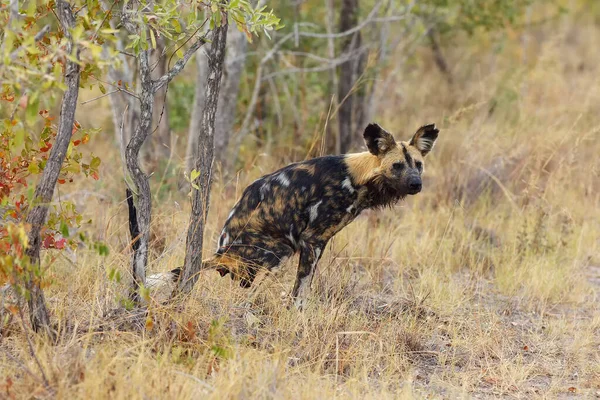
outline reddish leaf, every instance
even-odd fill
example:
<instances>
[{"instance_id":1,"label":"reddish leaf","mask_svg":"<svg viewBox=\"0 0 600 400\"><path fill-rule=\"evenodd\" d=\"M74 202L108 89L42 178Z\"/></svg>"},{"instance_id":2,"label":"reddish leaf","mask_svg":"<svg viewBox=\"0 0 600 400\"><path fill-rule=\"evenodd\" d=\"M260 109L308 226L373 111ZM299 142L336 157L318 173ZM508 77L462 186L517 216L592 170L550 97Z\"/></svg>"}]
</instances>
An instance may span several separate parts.
<instances>
[{"instance_id":1,"label":"reddish leaf","mask_svg":"<svg viewBox=\"0 0 600 400\"><path fill-rule=\"evenodd\" d=\"M81 140L75 140L74 142L73 140L73 145L76 146L78 146L81 142Z\"/></svg>"},{"instance_id":2,"label":"reddish leaf","mask_svg":"<svg viewBox=\"0 0 600 400\"><path fill-rule=\"evenodd\" d=\"M67 183L66 182L66 180L64 179L58 179L58 183L61 184Z\"/></svg>"},{"instance_id":3,"label":"reddish leaf","mask_svg":"<svg viewBox=\"0 0 600 400\"><path fill-rule=\"evenodd\" d=\"M95 171L90 174L94 180L98 180L99 178L98 173Z\"/></svg>"},{"instance_id":4,"label":"reddish leaf","mask_svg":"<svg viewBox=\"0 0 600 400\"><path fill-rule=\"evenodd\" d=\"M52 235L48 235L43 241L42 247L45 249L47 249L51 247L53 245L54 241L54 237Z\"/></svg>"},{"instance_id":5,"label":"reddish leaf","mask_svg":"<svg viewBox=\"0 0 600 400\"><path fill-rule=\"evenodd\" d=\"M62 249L64 248L66 243L66 239L63 238L55 242L55 248L58 249Z\"/></svg>"},{"instance_id":6,"label":"reddish leaf","mask_svg":"<svg viewBox=\"0 0 600 400\"><path fill-rule=\"evenodd\" d=\"M52 148L52 144L50 142L46 142L45 145L45 147L40 148L40 151L43 152L47 152Z\"/></svg>"}]
</instances>

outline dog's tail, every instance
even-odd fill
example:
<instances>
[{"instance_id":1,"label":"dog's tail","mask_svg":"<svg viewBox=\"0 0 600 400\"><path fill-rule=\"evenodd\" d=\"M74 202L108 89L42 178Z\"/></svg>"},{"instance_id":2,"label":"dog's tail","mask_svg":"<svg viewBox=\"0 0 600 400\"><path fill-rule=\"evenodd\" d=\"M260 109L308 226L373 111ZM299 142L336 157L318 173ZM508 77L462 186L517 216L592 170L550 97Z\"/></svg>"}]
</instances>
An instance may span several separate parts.
<instances>
[{"instance_id":1,"label":"dog's tail","mask_svg":"<svg viewBox=\"0 0 600 400\"><path fill-rule=\"evenodd\" d=\"M240 286L246 288L250 286L254 277L247 274L249 272L243 263L236 259L228 256L217 255L207 259L203 260L200 272L207 270L216 270L223 277L231 273L231 279L240 279ZM175 285L180 278L183 271L183 267L179 267L169 271L151 275L146 278L146 287L152 291L161 290L165 287L169 287L170 290L173 290Z\"/></svg>"},{"instance_id":2,"label":"dog's tail","mask_svg":"<svg viewBox=\"0 0 600 400\"><path fill-rule=\"evenodd\" d=\"M165 286L172 286L178 280L182 270L181 268L176 268L172 270L167 272L162 272L147 276L145 286L152 291L157 290Z\"/></svg>"},{"instance_id":3,"label":"dog's tail","mask_svg":"<svg viewBox=\"0 0 600 400\"><path fill-rule=\"evenodd\" d=\"M176 283L179 279L183 271L183 267L178 267L166 272L162 272L147 276L146 279L146 287L151 290L154 290L166 285L170 285ZM216 262L215 257L213 257L202 261L202 266L201 271L208 269L216 269L221 273L221 277L225 275L222 272L218 262Z\"/></svg>"}]
</instances>

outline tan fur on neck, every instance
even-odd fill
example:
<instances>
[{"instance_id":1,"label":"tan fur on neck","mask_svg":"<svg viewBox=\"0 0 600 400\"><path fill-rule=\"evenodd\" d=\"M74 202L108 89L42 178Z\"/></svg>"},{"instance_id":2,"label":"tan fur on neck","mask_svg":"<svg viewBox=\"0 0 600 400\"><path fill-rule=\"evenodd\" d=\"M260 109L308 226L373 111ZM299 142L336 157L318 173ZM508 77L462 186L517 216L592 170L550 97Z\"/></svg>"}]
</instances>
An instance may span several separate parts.
<instances>
[{"instance_id":1,"label":"tan fur on neck","mask_svg":"<svg viewBox=\"0 0 600 400\"><path fill-rule=\"evenodd\" d=\"M353 181L359 185L363 185L371 179L378 173L381 161L378 157L368 152L363 152L359 153L353 153L345 155L345 161Z\"/></svg>"}]
</instances>

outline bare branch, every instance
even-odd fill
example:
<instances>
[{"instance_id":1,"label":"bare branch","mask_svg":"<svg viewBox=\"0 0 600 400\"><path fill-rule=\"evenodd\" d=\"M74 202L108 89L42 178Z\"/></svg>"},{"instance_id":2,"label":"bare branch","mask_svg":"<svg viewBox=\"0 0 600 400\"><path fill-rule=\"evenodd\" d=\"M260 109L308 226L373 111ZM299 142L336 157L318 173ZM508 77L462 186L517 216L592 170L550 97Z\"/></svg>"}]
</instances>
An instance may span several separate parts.
<instances>
[{"instance_id":1,"label":"bare branch","mask_svg":"<svg viewBox=\"0 0 600 400\"><path fill-rule=\"evenodd\" d=\"M296 67L292 66L291 68L271 73L262 77L262 81L276 77L289 74L298 73L320 72L327 71L333 69L342 64L348 61L353 60L357 58L365 52L368 48L368 46L364 46L359 48L352 52L343 55L343 56L333 59L323 58L324 62L323 65L312 67ZM316 58L316 56L310 58Z\"/></svg>"},{"instance_id":2,"label":"bare branch","mask_svg":"<svg viewBox=\"0 0 600 400\"><path fill-rule=\"evenodd\" d=\"M139 100L140 100L140 96L121 87L110 82L99 79L97 77L93 76L91 77L97 81L112 87L113 87L115 91L122 92Z\"/></svg>"},{"instance_id":3,"label":"bare branch","mask_svg":"<svg viewBox=\"0 0 600 400\"><path fill-rule=\"evenodd\" d=\"M120 53L127 56L134 58L136 57L136 55L132 53L121 50L116 50Z\"/></svg>"},{"instance_id":4,"label":"bare branch","mask_svg":"<svg viewBox=\"0 0 600 400\"><path fill-rule=\"evenodd\" d=\"M157 80L153 81L153 93L155 93L162 88L165 84L167 84L176 76L182 71L188 61L198 49L206 43L206 36L202 36L195 41L190 48L187 49L182 59L178 60L175 64L167 73Z\"/></svg>"},{"instance_id":5,"label":"bare branch","mask_svg":"<svg viewBox=\"0 0 600 400\"><path fill-rule=\"evenodd\" d=\"M375 15L378 11L382 3L381 1L376 4L368 15L365 20L360 23L352 28L342 32L336 33L316 33L299 31L298 34L301 36L319 38L341 38L352 34L359 31L372 21Z\"/></svg>"},{"instance_id":6,"label":"bare branch","mask_svg":"<svg viewBox=\"0 0 600 400\"><path fill-rule=\"evenodd\" d=\"M97 97L91 99L80 103L82 105L84 105L95 101L110 95L120 92L119 90L114 90L110 92L109 92Z\"/></svg>"}]
</instances>

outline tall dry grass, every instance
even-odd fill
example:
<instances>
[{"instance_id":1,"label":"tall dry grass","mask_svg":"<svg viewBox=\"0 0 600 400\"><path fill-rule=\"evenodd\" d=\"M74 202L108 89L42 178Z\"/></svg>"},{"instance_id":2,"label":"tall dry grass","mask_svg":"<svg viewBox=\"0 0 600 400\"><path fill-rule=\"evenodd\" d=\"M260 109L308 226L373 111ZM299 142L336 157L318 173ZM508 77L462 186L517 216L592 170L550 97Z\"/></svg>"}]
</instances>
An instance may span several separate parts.
<instances>
[{"instance_id":1,"label":"tall dry grass","mask_svg":"<svg viewBox=\"0 0 600 400\"><path fill-rule=\"evenodd\" d=\"M284 307L295 275L295 259L278 275L263 278L255 291L245 290L211 272L202 276L188 302L166 306L151 300L148 317L109 316L127 290L129 253L126 213L117 151L102 138L96 138L96 151L105 154L101 182L80 184L74 196L85 214L94 217L89 233L110 245L110 256L100 257L85 249L53 263L49 271L55 282L48 291L49 306L60 331L60 344L53 346L33 338L31 350L17 318L5 330L0 357L2 396L22 398L47 396L44 379L59 398L454 398L485 397L554 398L570 396L593 397L600 393L600 313L597 306L600 287L600 70L599 29L589 14L576 13L514 33L483 35L476 40L461 39L445 50L455 80L450 86L435 68L427 48L421 50L413 64L383 73L396 75L377 95L385 99L376 120L400 137L408 137L421 123L436 122L441 128L439 142L426 161L424 191L391 211L366 212L332 240L319 265L308 309L301 313ZM154 250L150 271L163 271L181 264L189 208L185 195L161 192L153 208ZM205 251L213 251L220 226L243 188L255 178L283 165L276 142L271 155L242 154L258 161L229 180L217 179L213 190ZM108 113L80 114L80 120L97 125L111 121ZM110 270L120 271L122 282L108 280ZM500 37L504 39L504 51L494 52ZM154 190L159 192L159 178L153 177Z\"/></svg>"}]
</instances>

